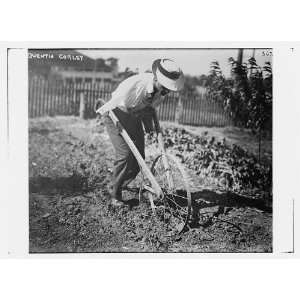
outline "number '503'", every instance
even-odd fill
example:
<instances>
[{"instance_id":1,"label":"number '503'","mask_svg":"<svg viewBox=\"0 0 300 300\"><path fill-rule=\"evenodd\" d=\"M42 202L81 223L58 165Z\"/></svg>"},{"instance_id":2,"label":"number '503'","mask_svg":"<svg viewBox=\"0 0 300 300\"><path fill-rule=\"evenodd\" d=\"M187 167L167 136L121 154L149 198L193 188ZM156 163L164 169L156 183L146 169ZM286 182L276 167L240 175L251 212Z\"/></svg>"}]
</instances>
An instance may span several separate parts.
<instances>
[{"instance_id":1,"label":"number '503'","mask_svg":"<svg viewBox=\"0 0 300 300\"><path fill-rule=\"evenodd\" d=\"M262 53L263 56L272 56L272 51L270 50L263 50Z\"/></svg>"}]
</instances>

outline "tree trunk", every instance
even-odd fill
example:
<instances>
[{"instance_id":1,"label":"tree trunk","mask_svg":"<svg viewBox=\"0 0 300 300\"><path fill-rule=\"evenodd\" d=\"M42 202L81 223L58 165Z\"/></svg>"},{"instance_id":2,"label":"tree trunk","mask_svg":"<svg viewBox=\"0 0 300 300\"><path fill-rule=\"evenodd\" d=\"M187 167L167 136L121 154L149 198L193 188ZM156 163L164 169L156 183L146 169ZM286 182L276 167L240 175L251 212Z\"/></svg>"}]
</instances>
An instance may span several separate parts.
<instances>
[{"instance_id":1,"label":"tree trunk","mask_svg":"<svg viewBox=\"0 0 300 300\"><path fill-rule=\"evenodd\" d=\"M258 154L258 159L260 164L261 160L261 128L259 131L259 143L258 147L259 145Z\"/></svg>"},{"instance_id":2,"label":"tree trunk","mask_svg":"<svg viewBox=\"0 0 300 300\"><path fill-rule=\"evenodd\" d=\"M238 52L238 56L237 61L239 65L242 65L243 59L243 49L239 49Z\"/></svg>"}]
</instances>

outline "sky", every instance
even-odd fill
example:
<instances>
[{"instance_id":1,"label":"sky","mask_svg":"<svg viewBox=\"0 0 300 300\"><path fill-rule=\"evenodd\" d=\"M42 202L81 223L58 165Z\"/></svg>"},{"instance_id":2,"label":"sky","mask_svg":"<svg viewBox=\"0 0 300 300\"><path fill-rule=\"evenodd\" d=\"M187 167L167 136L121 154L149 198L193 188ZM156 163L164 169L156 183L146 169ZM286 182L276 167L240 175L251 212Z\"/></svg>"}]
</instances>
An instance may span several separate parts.
<instances>
[{"instance_id":1,"label":"sky","mask_svg":"<svg viewBox=\"0 0 300 300\"><path fill-rule=\"evenodd\" d=\"M78 51L92 58L104 58L114 57L119 59L119 70L123 72L127 66L134 71L138 69L139 73L151 69L152 60L159 58L169 58L175 60L185 74L193 75L195 76L203 74L208 74L210 69L210 65L212 61L217 60L219 63L223 73L226 77L230 75L230 68L228 62L229 57L237 58L238 50L236 49L167 49L163 50L159 49L106 49L96 50L80 50ZM255 56L258 65L263 66L266 61L272 61L272 56L263 56L263 49L255 49ZM245 61L252 56L253 50L251 49L244 49L244 53L243 60Z\"/></svg>"}]
</instances>

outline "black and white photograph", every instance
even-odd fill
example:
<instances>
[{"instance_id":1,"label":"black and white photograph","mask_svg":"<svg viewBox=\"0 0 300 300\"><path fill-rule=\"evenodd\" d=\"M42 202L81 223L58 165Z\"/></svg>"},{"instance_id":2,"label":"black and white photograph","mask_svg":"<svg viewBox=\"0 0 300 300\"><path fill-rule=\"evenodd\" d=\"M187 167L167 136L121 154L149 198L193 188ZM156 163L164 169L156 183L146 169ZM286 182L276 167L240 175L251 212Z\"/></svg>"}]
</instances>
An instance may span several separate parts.
<instances>
[{"instance_id":1,"label":"black and white photograph","mask_svg":"<svg viewBox=\"0 0 300 300\"><path fill-rule=\"evenodd\" d=\"M272 117L273 87L273 50L269 48L87 48L28 49L28 131L29 183L29 253L194 253L273 253Z\"/></svg>"},{"instance_id":2,"label":"black and white photograph","mask_svg":"<svg viewBox=\"0 0 300 300\"><path fill-rule=\"evenodd\" d=\"M128 299L241 299L278 299L298 295L300 245L299 222L300 119L299 82L300 52L298 2L251 1L243 4L235 0L223 1L96 1L74 2L53 0L45 3L30 0L25 2L7 1L1 6L0 67L0 263L1 299Z\"/></svg>"}]
</instances>

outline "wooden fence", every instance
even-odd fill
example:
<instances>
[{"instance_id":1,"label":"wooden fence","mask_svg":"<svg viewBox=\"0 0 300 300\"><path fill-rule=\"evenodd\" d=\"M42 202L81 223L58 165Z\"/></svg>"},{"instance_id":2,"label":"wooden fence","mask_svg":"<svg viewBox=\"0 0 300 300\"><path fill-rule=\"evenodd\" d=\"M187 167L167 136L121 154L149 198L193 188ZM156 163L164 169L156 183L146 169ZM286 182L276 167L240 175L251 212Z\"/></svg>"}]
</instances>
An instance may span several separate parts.
<instances>
[{"instance_id":1,"label":"wooden fence","mask_svg":"<svg viewBox=\"0 0 300 300\"><path fill-rule=\"evenodd\" d=\"M100 83L84 83L80 84L56 82L51 82L41 79L34 79L29 80L29 98L28 105L30 118L46 116L69 115L79 115L80 111L80 104L84 103L85 112L84 117L89 118L95 117L94 106L98 98L109 100L112 92L111 85L104 85ZM192 94L179 94L170 93L158 108L158 115L161 120L165 121L178 122L182 124L209 126L225 126L232 125L232 121L228 115L218 103L205 94L196 95Z\"/></svg>"}]
</instances>

